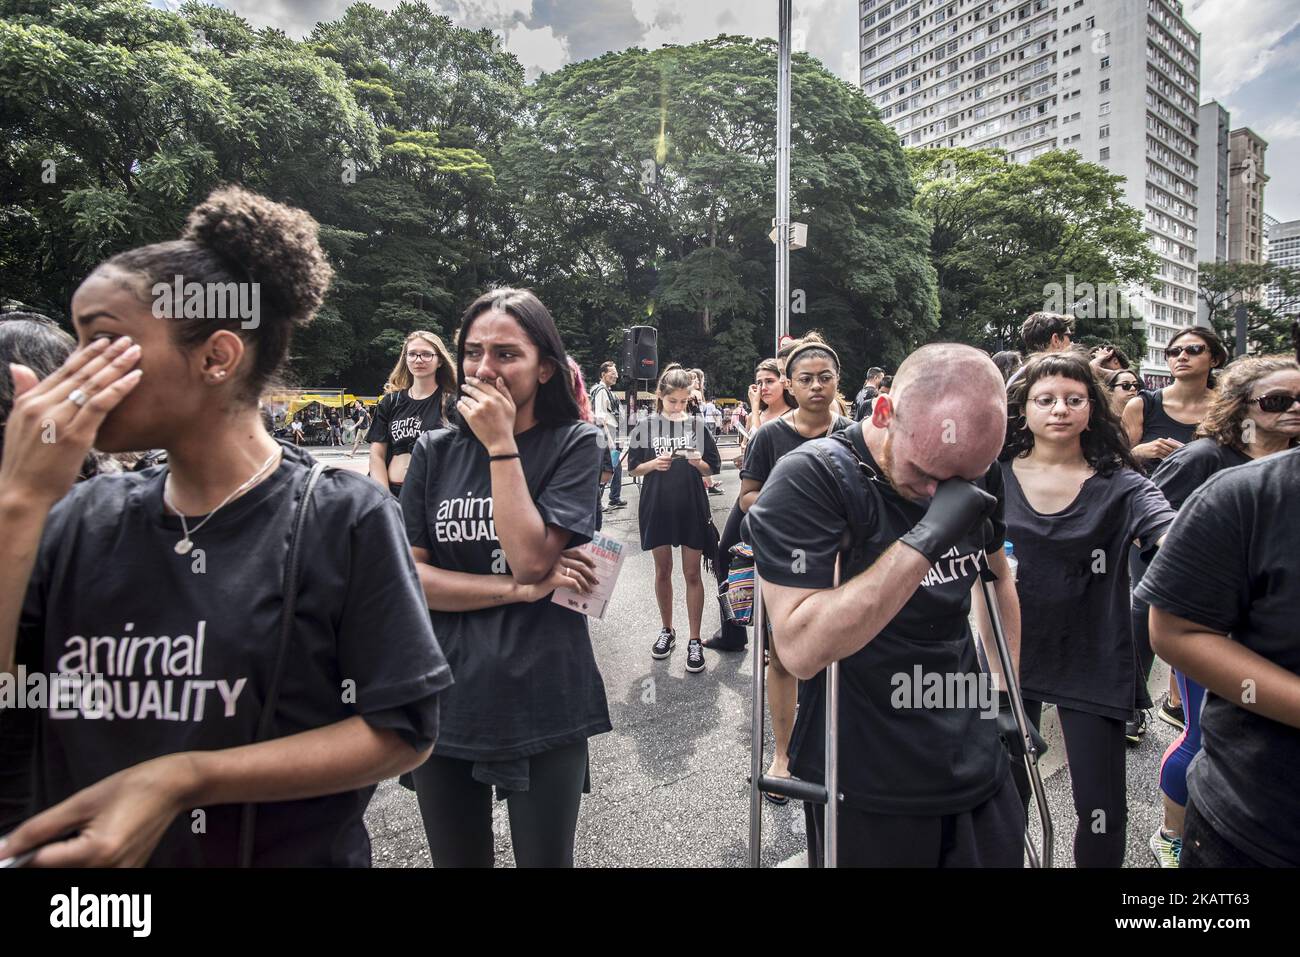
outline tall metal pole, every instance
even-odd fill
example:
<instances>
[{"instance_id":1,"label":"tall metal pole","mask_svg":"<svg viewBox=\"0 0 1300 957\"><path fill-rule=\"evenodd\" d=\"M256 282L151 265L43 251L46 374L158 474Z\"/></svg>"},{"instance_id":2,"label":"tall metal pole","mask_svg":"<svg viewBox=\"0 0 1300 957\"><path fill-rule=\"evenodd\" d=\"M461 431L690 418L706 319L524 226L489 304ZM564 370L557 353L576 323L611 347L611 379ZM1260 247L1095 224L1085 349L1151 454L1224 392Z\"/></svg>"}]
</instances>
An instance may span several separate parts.
<instances>
[{"instance_id":1,"label":"tall metal pole","mask_svg":"<svg viewBox=\"0 0 1300 957\"><path fill-rule=\"evenodd\" d=\"M779 348L781 338L789 334L790 316L789 264L790 248L790 169L791 147L791 34L792 0L778 0L779 37L778 64L776 183L776 311L774 351Z\"/></svg>"}]
</instances>

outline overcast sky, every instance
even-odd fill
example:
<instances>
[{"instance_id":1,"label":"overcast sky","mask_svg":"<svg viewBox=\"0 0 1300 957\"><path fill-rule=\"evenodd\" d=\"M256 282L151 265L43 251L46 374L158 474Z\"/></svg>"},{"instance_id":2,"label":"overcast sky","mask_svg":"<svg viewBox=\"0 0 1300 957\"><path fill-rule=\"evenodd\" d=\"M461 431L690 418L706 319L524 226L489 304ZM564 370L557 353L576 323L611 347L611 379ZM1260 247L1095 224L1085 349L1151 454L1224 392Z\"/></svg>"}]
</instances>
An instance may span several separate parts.
<instances>
[{"instance_id":1,"label":"overcast sky","mask_svg":"<svg viewBox=\"0 0 1300 957\"><path fill-rule=\"evenodd\" d=\"M1300 4L1293 0L1187 0L1186 9L1192 25L1203 34L1202 102L1217 98L1230 111L1233 128L1247 125L1268 140L1266 212L1282 220L1300 219L1300 73ZM508 48L517 55L531 76L610 51L635 46L655 48L665 43L690 43L725 33L775 37L777 0L427 0L430 6L448 15L459 25L503 30ZM853 82L858 54L857 0L793 0L795 45L819 58L836 74ZM220 0L256 25L275 25L296 38L305 35L317 21L337 18L352 0ZM370 0L377 7L392 9L399 0ZM174 0L153 0L160 5L174 5Z\"/></svg>"}]
</instances>

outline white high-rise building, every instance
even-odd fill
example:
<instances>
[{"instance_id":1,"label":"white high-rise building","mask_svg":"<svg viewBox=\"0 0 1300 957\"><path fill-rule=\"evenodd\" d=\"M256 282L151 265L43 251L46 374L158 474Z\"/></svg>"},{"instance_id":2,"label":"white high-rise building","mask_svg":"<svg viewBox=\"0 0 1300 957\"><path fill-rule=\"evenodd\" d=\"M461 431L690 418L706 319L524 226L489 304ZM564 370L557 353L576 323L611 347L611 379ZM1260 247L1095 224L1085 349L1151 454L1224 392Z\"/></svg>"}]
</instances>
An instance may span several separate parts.
<instances>
[{"instance_id":1,"label":"white high-rise building","mask_svg":"<svg viewBox=\"0 0 1300 957\"><path fill-rule=\"evenodd\" d=\"M1300 220L1281 222L1275 221L1267 222L1267 258L1269 262L1294 270L1300 270ZM1267 304L1269 308L1277 310L1283 306L1280 290L1275 283L1267 288ZM1287 314L1300 317L1300 304L1291 304L1282 310ZM1265 219L1272 220L1272 216Z\"/></svg>"},{"instance_id":2,"label":"white high-rise building","mask_svg":"<svg viewBox=\"0 0 1300 957\"><path fill-rule=\"evenodd\" d=\"M1142 372L1157 379L1168 376L1162 348L1176 332L1196 322L1200 36L1189 24L1176 0L859 0L861 85L906 145L999 148L1021 163L1052 149L1070 149L1126 178L1125 201L1143 212L1145 227L1161 265L1143 303L1149 345Z\"/></svg>"}]
</instances>

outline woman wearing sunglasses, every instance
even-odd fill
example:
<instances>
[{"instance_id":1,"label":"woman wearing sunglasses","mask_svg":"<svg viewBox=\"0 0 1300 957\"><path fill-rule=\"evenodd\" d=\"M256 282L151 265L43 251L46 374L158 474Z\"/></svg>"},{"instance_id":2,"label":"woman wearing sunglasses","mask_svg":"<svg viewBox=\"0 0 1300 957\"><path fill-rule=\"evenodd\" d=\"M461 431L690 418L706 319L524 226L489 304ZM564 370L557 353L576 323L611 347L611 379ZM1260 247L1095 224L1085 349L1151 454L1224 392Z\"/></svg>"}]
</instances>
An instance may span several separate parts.
<instances>
[{"instance_id":1,"label":"woman wearing sunglasses","mask_svg":"<svg viewBox=\"0 0 1300 957\"><path fill-rule=\"evenodd\" d=\"M1242 357L1230 363L1219 381L1216 398L1200 427L1195 440L1165 460L1152 477L1175 509L1181 509L1191 494L1217 472L1296 447L1300 442L1300 363L1281 357ZM1148 844L1161 867L1179 867L1185 811L1188 801L1187 772L1191 760L1201 748L1200 713L1206 689L1181 673L1175 672L1183 706L1177 716L1186 720L1181 737L1166 751L1159 776L1164 809L1163 824L1152 836Z\"/></svg>"},{"instance_id":2,"label":"woman wearing sunglasses","mask_svg":"<svg viewBox=\"0 0 1300 957\"><path fill-rule=\"evenodd\" d=\"M1076 867L1120 867L1124 861L1127 818L1125 726L1132 709L1134 661L1126 557L1135 539L1144 551L1153 551L1175 516L1160 492L1138 469L1102 387L1084 356L1067 353L1042 353L1030 359L1008 393L1008 432L1001 460L1006 492L1006 535L1019 559L1018 588L1021 605L1021 685L1028 717L1038 726L1044 702L1055 704L1065 742L1077 819L1073 846ZM1022 768L1014 772L1023 800L1028 801L1028 780Z\"/></svg>"},{"instance_id":3,"label":"woman wearing sunglasses","mask_svg":"<svg viewBox=\"0 0 1300 957\"><path fill-rule=\"evenodd\" d=\"M1228 355L1219 338L1210 328L1194 327L1179 333L1167 346L1165 353L1174 383L1162 390L1142 391L1125 406L1123 424L1139 464L1150 474L1162 461L1192 440L1196 430L1214 400L1214 371L1227 363ZM1126 737L1130 744L1138 744L1146 731L1147 711L1154 706L1146 687L1155 658L1150 646L1147 607L1136 599L1133 604L1133 625L1137 655L1134 713L1126 726ZM1167 716L1179 713L1181 702L1177 685L1171 675L1166 699L1160 709ZM1130 580L1135 589L1145 572L1145 566L1135 548L1129 555Z\"/></svg>"},{"instance_id":4,"label":"woman wearing sunglasses","mask_svg":"<svg viewBox=\"0 0 1300 957\"><path fill-rule=\"evenodd\" d=\"M1127 368L1107 373L1106 383L1110 398L1110 408L1117 418L1121 418L1128 402L1136 396L1141 387L1141 383L1136 373Z\"/></svg>"},{"instance_id":5,"label":"woman wearing sunglasses","mask_svg":"<svg viewBox=\"0 0 1300 957\"><path fill-rule=\"evenodd\" d=\"M1174 382L1169 386L1156 391L1141 391L1127 403L1123 415L1123 424L1136 458L1149 472L1176 450L1192 440L1196 429L1207 412L1214 397L1214 371L1226 364L1228 357L1225 347L1213 330L1197 327L1184 330L1170 342L1164 353Z\"/></svg>"},{"instance_id":6,"label":"woman wearing sunglasses","mask_svg":"<svg viewBox=\"0 0 1300 957\"><path fill-rule=\"evenodd\" d=\"M448 406L457 390L456 368L445 345L438 336L430 332L416 331L407 336L403 349L385 387L385 394L376 407L366 440L371 444L369 471L372 478L391 491L394 496L400 496L414 445L422 433L442 427Z\"/></svg>"}]
</instances>

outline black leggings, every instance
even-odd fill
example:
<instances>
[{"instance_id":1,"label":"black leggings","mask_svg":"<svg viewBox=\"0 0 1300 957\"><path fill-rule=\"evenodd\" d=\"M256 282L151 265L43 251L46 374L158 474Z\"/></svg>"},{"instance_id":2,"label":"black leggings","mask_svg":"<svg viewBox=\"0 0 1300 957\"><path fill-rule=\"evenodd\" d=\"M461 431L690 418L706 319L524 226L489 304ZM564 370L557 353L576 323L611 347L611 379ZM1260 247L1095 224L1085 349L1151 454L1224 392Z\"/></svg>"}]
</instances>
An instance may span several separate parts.
<instances>
[{"instance_id":1,"label":"black leggings","mask_svg":"<svg viewBox=\"0 0 1300 957\"><path fill-rule=\"evenodd\" d=\"M1075 866L1081 868L1102 867L1117 868L1122 866L1125 852L1127 816L1126 789L1126 749L1123 720L1057 707L1065 743L1077 818L1074 845ZM1026 810L1032 795L1022 762L1013 762L1013 774ZM1043 702L1025 699L1024 704L1028 719L1039 729Z\"/></svg>"},{"instance_id":2,"label":"black leggings","mask_svg":"<svg viewBox=\"0 0 1300 957\"><path fill-rule=\"evenodd\" d=\"M588 769L588 745L584 741L532 756L529 760L529 791L510 793L507 800L513 850L518 867L572 867L578 812ZM492 787L472 778L472 761L433 756L413 772L419 805L434 866L447 868L492 867L494 863L492 820Z\"/></svg>"},{"instance_id":3,"label":"black leggings","mask_svg":"<svg viewBox=\"0 0 1300 957\"><path fill-rule=\"evenodd\" d=\"M721 619L721 639L725 644L743 645L747 643L748 637L746 628L729 620L721 595L721 589L727 580L731 558L730 548L740 541L741 524L745 514L736 503L731 511L720 539L714 570L719 588L719 603Z\"/></svg>"}]
</instances>

